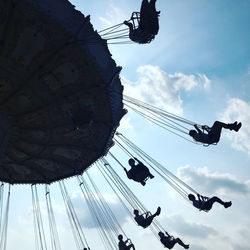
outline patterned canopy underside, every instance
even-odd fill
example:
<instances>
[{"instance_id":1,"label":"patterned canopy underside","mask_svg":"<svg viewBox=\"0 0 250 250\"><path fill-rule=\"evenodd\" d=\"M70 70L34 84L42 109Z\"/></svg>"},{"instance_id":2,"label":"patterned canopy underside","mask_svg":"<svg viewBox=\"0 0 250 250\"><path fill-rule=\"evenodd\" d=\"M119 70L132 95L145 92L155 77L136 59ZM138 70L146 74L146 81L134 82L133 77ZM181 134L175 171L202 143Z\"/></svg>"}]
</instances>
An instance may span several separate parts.
<instances>
[{"instance_id":1,"label":"patterned canopy underside","mask_svg":"<svg viewBox=\"0 0 250 250\"><path fill-rule=\"evenodd\" d=\"M89 51L84 49L81 43L61 25L50 16L45 14L27 1L19 0L14 5L12 1L0 1L0 124L0 181L11 183L49 183L81 173L94 162L105 154L112 143L112 136L124 112L122 105L121 94L119 101L119 110L114 111L112 104L112 78L109 82L103 76L100 68L94 57ZM76 129L68 112L80 103L79 101L91 109L93 113L91 120L83 125L80 129ZM117 73L117 68L107 51L107 47L83 15L76 11L72 5L65 1L71 11L79 16L82 21L81 25L88 22L87 31L89 36L91 30L96 43L99 42L103 48L104 53L103 57L108 55L113 71ZM114 86L121 92L122 87L118 77ZM81 108L79 108L77 116L81 118Z\"/></svg>"}]
</instances>

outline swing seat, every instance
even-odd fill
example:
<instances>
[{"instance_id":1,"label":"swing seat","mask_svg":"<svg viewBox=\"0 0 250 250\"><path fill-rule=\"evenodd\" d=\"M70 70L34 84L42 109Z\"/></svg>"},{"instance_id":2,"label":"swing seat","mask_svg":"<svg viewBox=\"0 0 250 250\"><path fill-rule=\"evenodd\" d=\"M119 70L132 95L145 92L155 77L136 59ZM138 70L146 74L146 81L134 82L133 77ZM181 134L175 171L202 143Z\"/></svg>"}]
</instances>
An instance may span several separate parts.
<instances>
[{"instance_id":1,"label":"swing seat","mask_svg":"<svg viewBox=\"0 0 250 250\"><path fill-rule=\"evenodd\" d=\"M137 42L140 44L144 44L149 43L154 40L155 36L154 35L145 33L146 34L141 35L140 39L141 40Z\"/></svg>"},{"instance_id":2,"label":"swing seat","mask_svg":"<svg viewBox=\"0 0 250 250\"><path fill-rule=\"evenodd\" d=\"M200 127L204 130L203 131L205 130L210 131L212 129L207 125L203 125Z\"/></svg>"},{"instance_id":3,"label":"swing seat","mask_svg":"<svg viewBox=\"0 0 250 250\"><path fill-rule=\"evenodd\" d=\"M204 144L201 144L205 147L207 147L211 145L217 145L217 142L209 144L202 143Z\"/></svg>"},{"instance_id":4,"label":"swing seat","mask_svg":"<svg viewBox=\"0 0 250 250\"><path fill-rule=\"evenodd\" d=\"M140 12L133 12L131 16L131 18L133 26L134 29L138 28L140 20Z\"/></svg>"},{"instance_id":5,"label":"swing seat","mask_svg":"<svg viewBox=\"0 0 250 250\"><path fill-rule=\"evenodd\" d=\"M142 44L150 43L155 37L155 34L151 34L149 31L140 29L140 35L139 40L137 37L136 41L137 43ZM140 19L140 12L133 12L130 20L132 20L133 30L135 30L139 29ZM134 41L136 40L134 39L130 39ZM132 38L131 36L130 38Z\"/></svg>"},{"instance_id":6,"label":"swing seat","mask_svg":"<svg viewBox=\"0 0 250 250\"><path fill-rule=\"evenodd\" d=\"M200 209L198 210L201 211L208 213L209 211L210 210Z\"/></svg>"},{"instance_id":7,"label":"swing seat","mask_svg":"<svg viewBox=\"0 0 250 250\"><path fill-rule=\"evenodd\" d=\"M153 214L149 211L146 212L141 215L144 215L149 214L150 217L151 215Z\"/></svg>"}]
</instances>

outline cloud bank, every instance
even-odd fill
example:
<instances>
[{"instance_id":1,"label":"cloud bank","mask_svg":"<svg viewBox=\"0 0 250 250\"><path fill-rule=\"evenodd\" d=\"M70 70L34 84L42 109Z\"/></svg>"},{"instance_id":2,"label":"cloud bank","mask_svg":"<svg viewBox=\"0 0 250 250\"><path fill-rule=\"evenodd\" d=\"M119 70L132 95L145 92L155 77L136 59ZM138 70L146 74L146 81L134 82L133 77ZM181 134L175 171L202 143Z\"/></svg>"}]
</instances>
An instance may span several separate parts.
<instances>
[{"instance_id":1,"label":"cloud bank","mask_svg":"<svg viewBox=\"0 0 250 250\"><path fill-rule=\"evenodd\" d=\"M211 245L213 249L219 249L244 250L249 248L249 228L244 225L235 225L235 227L225 227L223 231L219 224L211 225L207 224L208 220L206 223L202 223L195 221L190 220L186 220L182 215L178 214L174 214L166 216L160 220L170 229L168 233L176 237L180 237L185 244L190 244L190 249L201 250L211 250Z\"/></svg>"},{"instance_id":2,"label":"cloud bank","mask_svg":"<svg viewBox=\"0 0 250 250\"><path fill-rule=\"evenodd\" d=\"M203 74L195 74L187 75L180 73L169 74L158 67L158 66L146 65L138 68L137 72L138 72L140 76L138 80L134 82L132 82L123 77L122 76L122 81L125 87L124 93L127 95L135 98L160 108L163 108L170 112L180 115L183 113L181 94L182 91L188 92L196 88L203 90L209 90L210 86L210 80Z\"/></svg>"},{"instance_id":3,"label":"cloud bank","mask_svg":"<svg viewBox=\"0 0 250 250\"><path fill-rule=\"evenodd\" d=\"M178 175L181 179L189 184L193 187L197 187L201 191L207 193L224 195L228 193L236 195L250 195L250 180L243 182L237 179L237 177L231 174L227 173L209 172L207 168L208 167L196 168L189 166L185 166L178 168Z\"/></svg>"},{"instance_id":4,"label":"cloud bank","mask_svg":"<svg viewBox=\"0 0 250 250\"><path fill-rule=\"evenodd\" d=\"M203 238L203 239L208 237L211 235L216 235L217 233L217 231L212 227L208 225L202 224L195 222L187 221L180 215L175 214L175 215L168 216L166 220L167 222L166 223L171 230L173 229L176 232L181 235L194 237L197 238Z\"/></svg>"},{"instance_id":5,"label":"cloud bank","mask_svg":"<svg viewBox=\"0 0 250 250\"><path fill-rule=\"evenodd\" d=\"M109 5L109 12L108 10L105 14L105 17L99 17L99 19L105 28L106 27L110 27L114 25L116 25L127 19L128 19L128 15L123 9L118 7L113 1L112 1L108 3Z\"/></svg>"},{"instance_id":6,"label":"cloud bank","mask_svg":"<svg viewBox=\"0 0 250 250\"><path fill-rule=\"evenodd\" d=\"M232 147L240 151L246 152L250 157L250 125L249 127L250 121L250 103L248 103L243 100L236 98L232 98L228 100L227 104L227 108L219 115L219 119L226 122L232 122L237 121L242 122L242 126L239 132L238 133L234 133L230 131L227 131L223 132L223 136L232 142L231 143Z\"/></svg>"}]
</instances>

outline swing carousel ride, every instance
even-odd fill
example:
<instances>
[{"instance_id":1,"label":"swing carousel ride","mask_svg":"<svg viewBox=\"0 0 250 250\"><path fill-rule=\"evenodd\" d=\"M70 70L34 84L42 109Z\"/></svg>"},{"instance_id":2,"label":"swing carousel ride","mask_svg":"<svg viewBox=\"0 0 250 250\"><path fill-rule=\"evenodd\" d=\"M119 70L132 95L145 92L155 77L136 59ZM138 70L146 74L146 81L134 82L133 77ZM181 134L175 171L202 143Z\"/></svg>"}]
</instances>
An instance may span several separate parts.
<instances>
[{"instance_id":1,"label":"swing carousel ride","mask_svg":"<svg viewBox=\"0 0 250 250\"><path fill-rule=\"evenodd\" d=\"M17 0L1 1L0 6L0 138L0 206L1 217L0 224L0 249L7 249L7 232L11 185L26 184L31 186L34 224L35 249L47 249L37 188L37 184L44 185L50 232L50 248L54 250L61 249L50 191L50 185L59 185L77 249L91 249L91 242L88 242L64 181L67 177L75 177L84 197L105 249L117 249L118 234L128 238L102 194L94 179L88 172L88 168L96 168L134 222L133 209L144 213L148 211L107 160L107 155L114 160L121 169L125 168L118 158L108 150L115 145L129 158L145 164L164 180L186 200L190 193L197 194L199 193L178 178L122 134L117 131L120 121L129 109L155 124L188 140L188 126L194 126L193 122L147 104L123 94L123 88L119 76L121 69L111 57L107 43L129 43L128 29L120 24L99 32L94 31L89 16L82 15L68 0ZM159 241L158 233L167 231L155 219L149 226L153 233ZM137 28L138 14L132 19L133 27ZM4 189L7 185L7 194L4 207ZM145 174L144 181L151 182Z\"/></svg>"}]
</instances>

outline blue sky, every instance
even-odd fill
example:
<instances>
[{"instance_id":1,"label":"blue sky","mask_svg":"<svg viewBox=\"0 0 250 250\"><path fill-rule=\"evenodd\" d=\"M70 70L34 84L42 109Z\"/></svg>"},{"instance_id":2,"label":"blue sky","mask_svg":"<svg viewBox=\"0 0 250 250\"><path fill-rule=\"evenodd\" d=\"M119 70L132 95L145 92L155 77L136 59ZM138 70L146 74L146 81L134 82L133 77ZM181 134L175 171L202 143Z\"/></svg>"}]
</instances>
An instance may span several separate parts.
<instances>
[{"instance_id":1,"label":"blue sky","mask_svg":"<svg viewBox=\"0 0 250 250\"><path fill-rule=\"evenodd\" d=\"M226 122L243 121L242 129L238 133L223 131L220 143L216 146L204 147L189 143L149 123L131 112L126 115L118 129L130 139L175 174L179 176L195 189L208 196L217 195L226 200L232 200L233 206L226 210L218 205L209 213L201 213L189 204L157 176L143 188L125 178L123 170L114 164L116 170L145 205L153 212L159 204L163 209L159 221L172 234L179 237L194 250L244 250L249 249L250 219L249 215L250 205L249 199L250 191L250 125L250 50L249 17L250 2L242 0L208 0L157 0L157 9L161 10L159 34L150 45L110 45L111 52L118 65L122 66L121 78L126 94L179 114L198 123L211 125L218 118ZM18 248L28 250L34 249L34 241L31 208L31 194L29 186L12 186L12 192L8 244L7 249L13 250ZM71 0L77 9L86 15L91 14L91 22L97 30L122 22L130 17L131 12L139 9L141 1L127 0L88 1ZM94 168L89 171L100 184L112 207L117 214L126 233L131 237L137 249L163 249L163 247L148 229L142 230L134 225L120 209L119 203ZM66 181L68 189L71 193L92 249L104 250L95 229L87 226L90 218L86 216L87 211L76 181L71 179ZM51 186L62 249L76 249L71 234L57 185ZM125 163L128 159L115 146L110 150ZM42 206L44 205L43 187L39 187ZM177 245L174 249L183 249Z\"/></svg>"}]
</instances>

